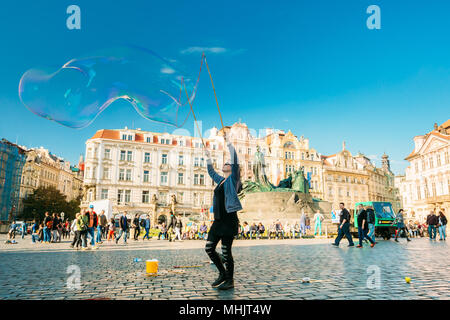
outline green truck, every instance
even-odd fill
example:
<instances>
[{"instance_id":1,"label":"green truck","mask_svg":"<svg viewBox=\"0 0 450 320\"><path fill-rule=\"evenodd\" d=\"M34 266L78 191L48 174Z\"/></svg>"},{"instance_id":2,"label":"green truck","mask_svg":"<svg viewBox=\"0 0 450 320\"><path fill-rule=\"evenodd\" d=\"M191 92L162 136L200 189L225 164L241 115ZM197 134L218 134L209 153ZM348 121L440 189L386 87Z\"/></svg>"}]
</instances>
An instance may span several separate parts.
<instances>
[{"instance_id":1,"label":"green truck","mask_svg":"<svg viewBox=\"0 0 450 320\"><path fill-rule=\"evenodd\" d=\"M370 206L374 209L375 213L375 235L379 237L383 237L383 239L388 240L390 239L396 228L396 224L393 224L396 218L396 215L394 211L390 202L377 202L370 201L366 202L356 202L353 215L354 227L350 232L354 235L356 232L356 238L358 233L357 231L358 225L357 216L358 218L358 207L361 203L364 207Z\"/></svg>"}]
</instances>

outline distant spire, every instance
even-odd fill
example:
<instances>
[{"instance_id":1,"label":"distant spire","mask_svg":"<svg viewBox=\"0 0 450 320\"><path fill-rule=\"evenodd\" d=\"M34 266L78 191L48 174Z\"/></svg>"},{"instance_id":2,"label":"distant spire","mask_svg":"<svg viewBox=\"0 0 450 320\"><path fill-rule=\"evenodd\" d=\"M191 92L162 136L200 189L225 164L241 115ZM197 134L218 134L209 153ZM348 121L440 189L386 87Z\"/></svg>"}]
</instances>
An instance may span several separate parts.
<instances>
[{"instance_id":1,"label":"distant spire","mask_svg":"<svg viewBox=\"0 0 450 320\"><path fill-rule=\"evenodd\" d=\"M345 141L343 141L342 147L343 145L343 150L345 150L346 146Z\"/></svg>"}]
</instances>

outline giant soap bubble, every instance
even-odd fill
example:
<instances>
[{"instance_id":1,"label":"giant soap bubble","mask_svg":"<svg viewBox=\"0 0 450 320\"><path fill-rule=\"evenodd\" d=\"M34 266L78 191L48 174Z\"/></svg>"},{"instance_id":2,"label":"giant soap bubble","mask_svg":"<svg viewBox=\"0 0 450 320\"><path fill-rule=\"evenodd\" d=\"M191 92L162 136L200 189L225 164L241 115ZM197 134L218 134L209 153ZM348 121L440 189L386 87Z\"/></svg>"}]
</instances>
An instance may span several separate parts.
<instances>
[{"instance_id":1,"label":"giant soap bubble","mask_svg":"<svg viewBox=\"0 0 450 320\"><path fill-rule=\"evenodd\" d=\"M187 119L190 109L184 86L186 87L191 104L195 96L199 78L192 78L176 66L176 61L164 59L152 51L137 47L129 46L111 49L89 56L71 60L57 70L41 69L31 69L24 73L19 84L19 96L24 105L33 113L71 128L82 128L87 126L106 108L117 99L125 99L130 102L139 114L147 119L181 127Z\"/></svg>"}]
</instances>

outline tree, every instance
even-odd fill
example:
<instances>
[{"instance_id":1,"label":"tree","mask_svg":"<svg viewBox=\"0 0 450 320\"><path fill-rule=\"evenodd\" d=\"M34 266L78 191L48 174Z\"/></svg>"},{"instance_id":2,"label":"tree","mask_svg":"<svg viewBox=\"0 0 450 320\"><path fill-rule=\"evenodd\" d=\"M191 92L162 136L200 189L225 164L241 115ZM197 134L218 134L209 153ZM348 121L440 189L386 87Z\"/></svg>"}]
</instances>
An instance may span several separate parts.
<instances>
[{"instance_id":1,"label":"tree","mask_svg":"<svg viewBox=\"0 0 450 320\"><path fill-rule=\"evenodd\" d=\"M66 196L54 187L40 187L35 190L33 194L29 195L23 202L24 208L22 216L23 219L34 219L37 221L43 221L46 212L53 213L58 213L65 212L65 218L72 219L80 209L79 206L80 202L79 199L68 201L66 200Z\"/></svg>"}]
</instances>

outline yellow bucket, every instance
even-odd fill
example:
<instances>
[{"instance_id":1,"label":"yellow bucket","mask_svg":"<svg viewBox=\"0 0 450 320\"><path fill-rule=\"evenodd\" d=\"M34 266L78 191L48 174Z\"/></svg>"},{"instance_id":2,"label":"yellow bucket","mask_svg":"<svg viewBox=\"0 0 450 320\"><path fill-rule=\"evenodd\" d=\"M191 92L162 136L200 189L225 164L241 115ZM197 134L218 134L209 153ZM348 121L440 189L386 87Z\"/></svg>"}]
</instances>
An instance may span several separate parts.
<instances>
[{"instance_id":1,"label":"yellow bucket","mask_svg":"<svg viewBox=\"0 0 450 320\"><path fill-rule=\"evenodd\" d=\"M153 260L147 260L146 263L146 273L149 274L157 274L158 270L158 265L159 261L155 259L151 259Z\"/></svg>"}]
</instances>

